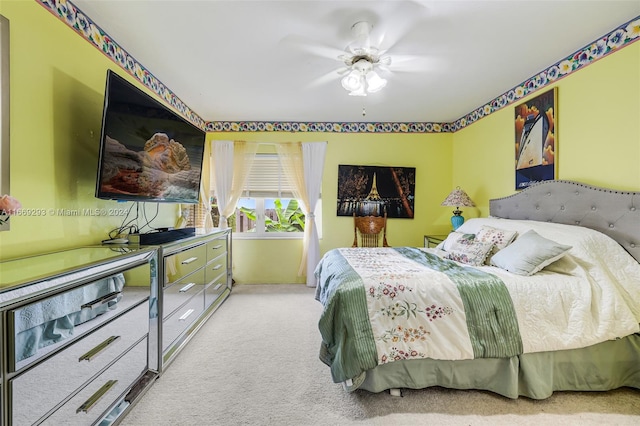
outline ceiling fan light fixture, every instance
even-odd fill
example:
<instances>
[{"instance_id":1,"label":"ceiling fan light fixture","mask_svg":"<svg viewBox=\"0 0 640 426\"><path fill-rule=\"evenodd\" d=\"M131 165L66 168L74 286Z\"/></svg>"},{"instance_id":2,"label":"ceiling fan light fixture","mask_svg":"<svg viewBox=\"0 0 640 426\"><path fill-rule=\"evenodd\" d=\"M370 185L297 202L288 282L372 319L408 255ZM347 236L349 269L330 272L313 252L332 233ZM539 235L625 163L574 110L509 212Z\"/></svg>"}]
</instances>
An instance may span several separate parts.
<instances>
[{"instance_id":1,"label":"ceiling fan light fixture","mask_svg":"<svg viewBox=\"0 0 640 426\"><path fill-rule=\"evenodd\" d=\"M379 76L374 69L377 65L383 64L387 64L391 61L385 57L380 58L380 52L378 48L371 45L369 37L372 25L365 21L360 21L353 25L352 30L355 40L347 49L352 55L340 55L339 59L345 63L349 72L341 80L342 87L349 92L350 96L367 96L367 93L374 93L379 91L386 86L387 80Z\"/></svg>"},{"instance_id":2,"label":"ceiling fan light fixture","mask_svg":"<svg viewBox=\"0 0 640 426\"><path fill-rule=\"evenodd\" d=\"M367 91L370 93L374 93L379 91L386 86L387 80L380 77L375 71L371 71L366 74Z\"/></svg>"},{"instance_id":3,"label":"ceiling fan light fixture","mask_svg":"<svg viewBox=\"0 0 640 426\"><path fill-rule=\"evenodd\" d=\"M356 70L352 70L352 71L342 78L341 83L344 89L350 92L357 91L362 85L360 72Z\"/></svg>"},{"instance_id":4,"label":"ceiling fan light fixture","mask_svg":"<svg viewBox=\"0 0 640 426\"><path fill-rule=\"evenodd\" d=\"M365 86L364 84L360 84L360 86L355 90L349 92L349 95L352 96L367 96L367 94L365 90Z\"/></svg>"}]
</instances>

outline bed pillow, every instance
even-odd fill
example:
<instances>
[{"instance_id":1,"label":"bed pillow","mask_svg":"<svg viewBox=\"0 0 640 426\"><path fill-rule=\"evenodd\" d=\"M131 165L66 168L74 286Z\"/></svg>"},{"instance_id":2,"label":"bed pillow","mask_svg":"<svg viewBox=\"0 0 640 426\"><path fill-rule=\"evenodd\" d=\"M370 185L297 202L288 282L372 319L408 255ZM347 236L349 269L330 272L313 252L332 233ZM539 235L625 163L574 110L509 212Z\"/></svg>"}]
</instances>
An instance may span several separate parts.
<instances>
[{"instance_id":1,"label":"bed pillow","mask_svg":"<svg viewBox=\"0 0 640 426\"><path fill-rule=\"evenodd\" d=\"M453 231L449 233L446 239L436 246L436 248L445 251L450 251L452 244L456 242L461 239L471 240L475 238L475 234L467 234Z\"/></svg>"},{"instance_id":2,"label":"bed pillow","mask_svg":"<svg viewBox=\"0 0 640 426\"><path fill-rule=\"evenodd\" d=\"M492 256L491 260L491 264L507 271L520 275L530 276L541 270L548 265L556 261L565 255L572 247L568 245L561 244L543 237L533 230L529 230L520 236L509 245Z\"/></svg>"},{"instance_id":3,"label":"bed pillow","mask_svg":"<svg viewBox=\"0 0 640 426\"><path fill-rule=\"evenodd\" d=\"M475 266L479 266L483 265L493 247L493 243L476 241L472 239L461 238L452 243L450 248L444 258Z\"/></svg>"},{"instance_id":4,"label":"bed pillow","mask_svg":"<svg viewBox=\"0 0 640 426\"><path fill-rule=\"evenodd\" d=\"M495 251L498 251L508 246L516 238L517 232L515 231L500 229L489 226L483 225L480 229L476 235L476 240L484 242L493 242Z\"/></svg>"},{"instance_id":5,"label":"bed pillow","mask_svg":"<svg viewBox=\"0 0 640 426\"><path fill-rule=\"evenodd\" d=\"M508 246L517 236L517 232L513 230L509 230L501 229L484 225L483 224L476 235L476 240L484 242L492 242L494 245L485 263L485 264L489 265L492 257L494 255L500 250Z\"/></svg>"}]
</instances>

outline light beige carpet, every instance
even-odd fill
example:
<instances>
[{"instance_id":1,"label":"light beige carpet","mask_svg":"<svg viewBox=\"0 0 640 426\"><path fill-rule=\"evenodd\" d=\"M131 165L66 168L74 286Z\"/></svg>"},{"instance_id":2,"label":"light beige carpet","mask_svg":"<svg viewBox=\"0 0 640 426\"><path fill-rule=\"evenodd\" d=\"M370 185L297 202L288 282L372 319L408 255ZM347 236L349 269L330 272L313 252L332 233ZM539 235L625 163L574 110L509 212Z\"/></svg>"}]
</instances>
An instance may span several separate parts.
<instances>
[{"instance_id":1,"label":"light beige carpet","mask_svg":"<svg viewBox=\"0 0 640 426\"><path fill-rule=\"evenodd\" d=\"M523 398L512 400L485 391L461 391L438 388L419 390L405 390L401 398L391 396L387 393L372 394L366 391L345 392L340 385L332 382L329 369L318 358L320 339L317 322L321 309L320 303L314 300L314 290L301 285L237 285L229 298L209 320L123 421L125 425L387 425L640 425L640 390L621 389L604 393L560 392L545 400L539 401Z\"/></svg>"}]
</instances>

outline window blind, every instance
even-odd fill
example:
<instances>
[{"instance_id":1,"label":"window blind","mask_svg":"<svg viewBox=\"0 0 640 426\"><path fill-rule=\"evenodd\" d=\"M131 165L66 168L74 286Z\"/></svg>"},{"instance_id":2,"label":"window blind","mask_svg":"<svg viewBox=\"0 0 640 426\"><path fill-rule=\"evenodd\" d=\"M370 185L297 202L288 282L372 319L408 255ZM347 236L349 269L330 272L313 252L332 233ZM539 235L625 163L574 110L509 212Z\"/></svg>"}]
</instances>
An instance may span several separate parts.
<instances>
[{"instance_id":1,"label":"window blind","mask_svg":"<svg viewBox=\"0 0 640 426\"><path fill-rule=\"evenodd\" d=\"M256 154L252 167L249 173L243 194L244 197L284 198L293 198L293 186L286 176L281 163L277 154Z\"/></svg>"}]
</instances>

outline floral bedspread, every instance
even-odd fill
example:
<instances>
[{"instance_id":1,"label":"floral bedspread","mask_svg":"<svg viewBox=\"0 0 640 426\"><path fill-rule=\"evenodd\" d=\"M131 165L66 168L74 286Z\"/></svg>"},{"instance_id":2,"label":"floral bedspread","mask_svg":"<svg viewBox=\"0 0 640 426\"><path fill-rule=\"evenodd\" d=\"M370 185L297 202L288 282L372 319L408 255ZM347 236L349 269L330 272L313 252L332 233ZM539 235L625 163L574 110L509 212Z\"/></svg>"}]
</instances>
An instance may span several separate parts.
<instances>
[{"instance_id":1,"label":"floral bedspread","mask_svg":"<svg viewBox=\"0 0 640 426\"><path fill-rule=\"evenodd\" d=\"M521 352L522 347L512 303L503 283L496 277L473 268L467 268L413 248L404 248L375 250L368 253L352 249L340 249L341 253L350 265L361 278L367 294L368 313L376 345L379 364L399 359L426 358L449 360L512 356Z\"/></svg>"},{"instance_id":2,"label":"floral bedspread","mask_svg":"<svg viewBox=\"0 0 640 426\"><path fill-rule=\"evenodd\" d=\"M326 255L316 271L319 281L316 297L326 306L319 324L323 340L321 359L331 367L334 380L343 381L377 365L403 359L426 358L449 360L515 356L523 351L513 304L504 285L496 276L443 259L415 248L403 247L399 248L354 249L348 248L334 250Z\"/></svg>"}]
</instances>

